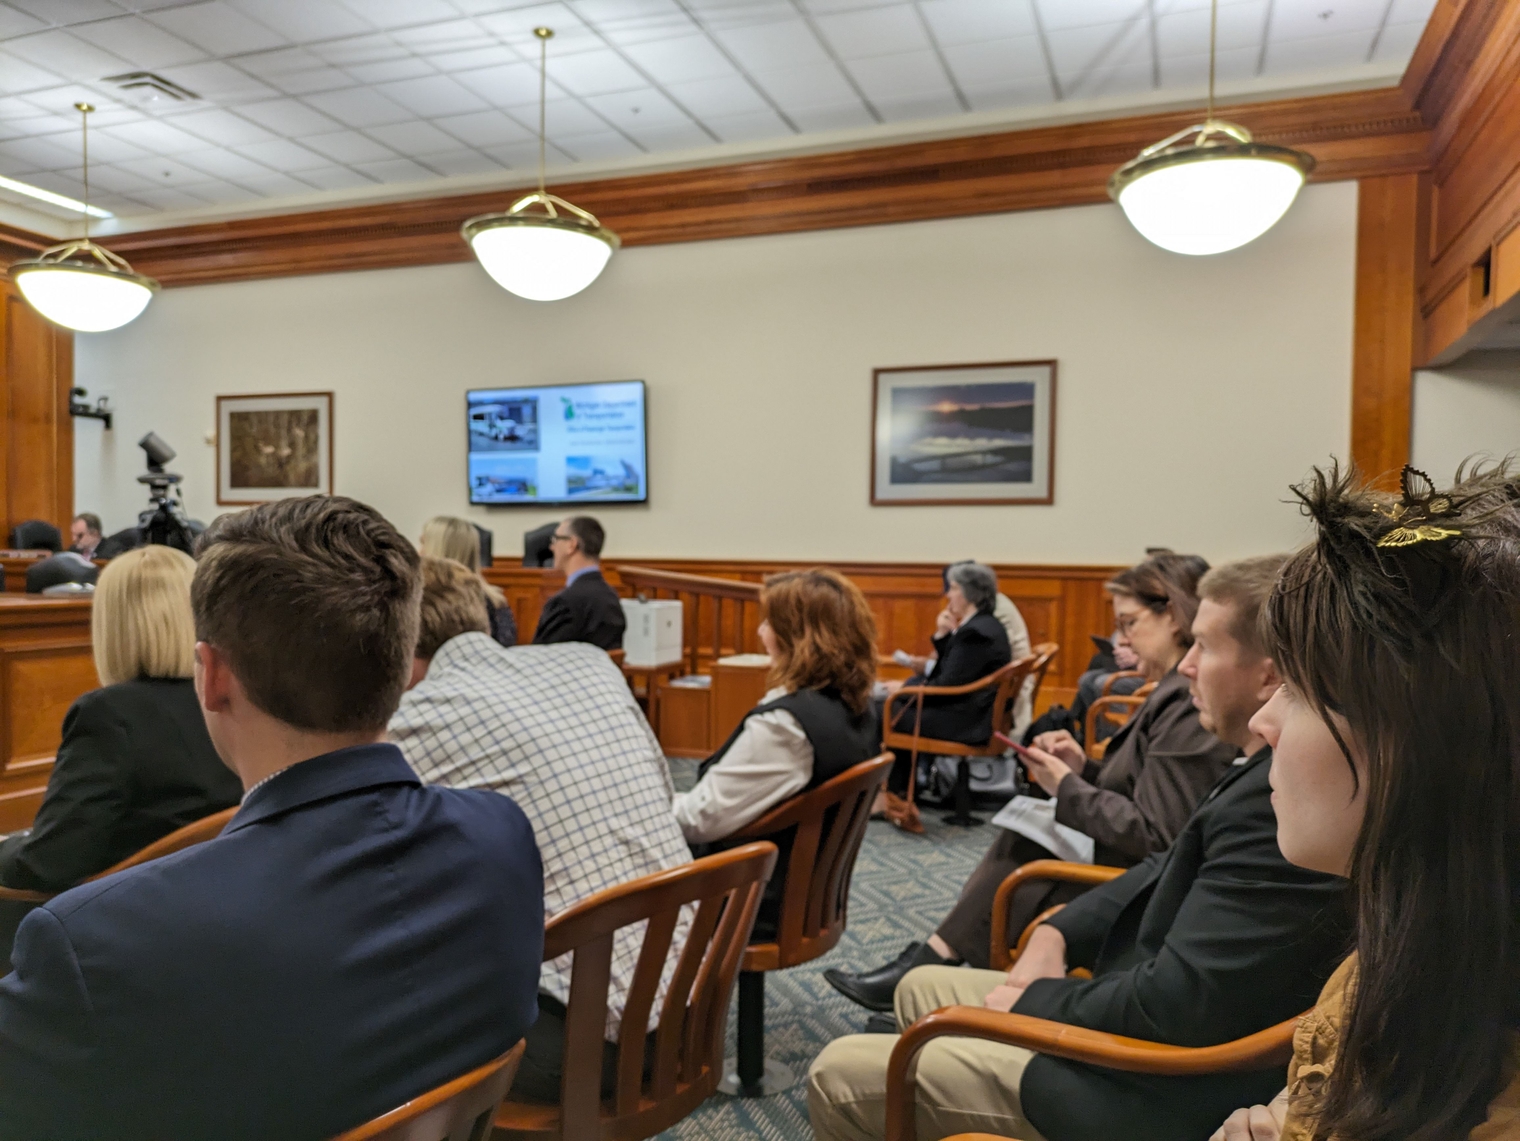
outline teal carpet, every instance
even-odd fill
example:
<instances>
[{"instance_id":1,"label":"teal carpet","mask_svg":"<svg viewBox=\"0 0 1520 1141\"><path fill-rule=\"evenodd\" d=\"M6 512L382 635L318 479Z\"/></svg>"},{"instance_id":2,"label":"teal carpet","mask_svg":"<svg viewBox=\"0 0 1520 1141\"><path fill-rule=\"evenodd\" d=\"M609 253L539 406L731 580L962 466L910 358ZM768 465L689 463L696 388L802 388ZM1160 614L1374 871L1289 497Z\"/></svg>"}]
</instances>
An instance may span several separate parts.
<instances>
[{"instance_id":1,"label":"teal carpet","mask_svg":"<svg viewBox=\"0 0 1520 1141\"><path fill-rule=\"evenodd\" d=\"M869 1013L838 994L821 978L824 968L871 968L897 955L907 943L924 938L952 906L966 878L994 837L991 827L964 829L943 825L939 809L924 810L925 835L906 834L879 820L869 824L852 883L848 927L836 948L821 958L790 970L768 973L766 981L766 1055L788 1066L801 1079L822 1047L838 1036L859 1032ZM660 1136L666 1141L734 1141L759 1137L771 1141L810 1141L812 1134L807 1118L805 1080L789 1090L767 1098L741 1099L715 1095L690 1116ZM694 775L691 762L672 761L678 788L689 787ZM733 1051L735 1012L731 1010L728 1028L730 1055Z\"/></svg>"}]
</instances>

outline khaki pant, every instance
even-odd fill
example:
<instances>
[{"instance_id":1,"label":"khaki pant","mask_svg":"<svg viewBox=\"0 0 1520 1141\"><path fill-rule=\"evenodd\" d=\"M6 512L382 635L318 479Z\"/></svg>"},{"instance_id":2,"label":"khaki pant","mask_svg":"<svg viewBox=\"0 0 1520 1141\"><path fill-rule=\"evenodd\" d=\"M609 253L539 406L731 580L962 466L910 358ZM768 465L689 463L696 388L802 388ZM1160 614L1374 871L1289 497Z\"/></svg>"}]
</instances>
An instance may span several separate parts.
<instances>
[{"instance_id":1,"label":"khaki pant","mask_svg":"<svg viewBox=\"0 0 1520 1141\"><path fill-rule=\"evenodd\" d=\"M1018 1090L1025 1066L1034 1055L1030 1050L966 1038L943 1037L932 1040L920 1053L916 1081L916 1127L919 1141L933 1141L964 1132L981 1132L1028 1141L1044 1141L1022 1114ZM809 1072L808 1105L816 1141L879 1141L885 1134L887 1066L897 1035L863 1033L834 1040L817 1056ZM895 992L896 1018L901 1029L937 1008L953 1005L981 1006L986 995L1005 980L1004 972L930 966L915 969L902 980Z\"/></svg>"}]
</instances>

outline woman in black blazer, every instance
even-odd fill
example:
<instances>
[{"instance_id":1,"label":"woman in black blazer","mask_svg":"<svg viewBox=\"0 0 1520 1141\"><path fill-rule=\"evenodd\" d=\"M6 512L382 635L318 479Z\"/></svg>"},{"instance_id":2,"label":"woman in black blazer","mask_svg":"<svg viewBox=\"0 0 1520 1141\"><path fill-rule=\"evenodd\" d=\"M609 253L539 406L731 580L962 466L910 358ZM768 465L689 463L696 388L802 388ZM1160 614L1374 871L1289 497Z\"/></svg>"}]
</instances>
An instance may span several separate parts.
<instances>
[{"instance_id":1,"label":"woman in black blazer","mask_svg":"<svg viewBox=\"0 0 1520 1141\"><path fill-rule=\"evenodd\" d=\"M107 868L180 827L239 803L243 791L239 779L222 763L208 735L192 682L195 639L189 592L196 565L189 555L155 544L113 558L99 576L92 614L92 638L96 668L104 687L82 695L65 715L62 740L43 800L31 829L0 842L0 883L15 888L58 893ZM7 947L21 916L0 915L0 932Z\"/></svg>"}]
</instances>

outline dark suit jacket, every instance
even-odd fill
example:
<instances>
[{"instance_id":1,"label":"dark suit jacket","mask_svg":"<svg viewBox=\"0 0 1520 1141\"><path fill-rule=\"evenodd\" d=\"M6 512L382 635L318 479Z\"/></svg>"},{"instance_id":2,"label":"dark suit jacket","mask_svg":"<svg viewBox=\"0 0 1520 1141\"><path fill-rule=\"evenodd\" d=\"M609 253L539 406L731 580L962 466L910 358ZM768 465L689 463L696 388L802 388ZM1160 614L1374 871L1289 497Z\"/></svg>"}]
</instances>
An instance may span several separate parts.
<instances>
[{"instance_id":1,"label":"dark suit jacket","mask_svg":"<svg viewBox=\"0 0 1520 1141\"><path fill-rule=\"evenodd\" d=\"M50 587L67 583L87 584L96 582L101 568L70 551L53 555L30 566L26 571L25 584L27 593L39 594Z\"/></svg>"},{"instance_id":2,"label":"dark suit jacket","mask_svg":"<svg viewBox=\"0 0 1520 1141\"><path fill-rule=\"evenodd\" d=\"M985 677L1011 662L1012 653L1006 630L990 611L979 611L951 633L932 639L938 658L928 678L914 677L905 684L938 687L962 686ZM959 697L925 697L920 730L921 736L970 744L984 744L990 736L994 689ZM894 727L901 732L912 732L917 718L914 701L905 700L893 707L899 710Z\"/></svg>"},{"instance_id":3,"label":"dark suit jacket","mask_svg":"<svg viewBox=\"0 0 1520 1141\"><path fill-rule=\"evenodd\" d=\"M221 838L64 893L28 916L17 935L14 972L0 981L0 1138L62 1139L111 1137L115 1141L319 1141L368 1120L506 1051L536 1016L543 925L541 868L530 825L519 808L500 793L422 787L395 745L379 744L345 749L297 764L252 791Z\"/></svg>"},{"instance_id":4,"label":"dark suit jacket","mask_svg":"<svg viewBox=\"0 0 1520 1141\"><path fill-rule=\"evenodd\" d=\"M1127 867L1168 847L1185 826L1200 801L1228 770L1240 750L1223 742L1201 726L1197 709L1191 701L1188 678L1174 670L1164 677L1142 707L1110 738L1102 764L1088 763L1085 779L1069 776L1058 786L1056 820L1091 836L1097 843L1096 863Z\"/></svg>"},{"instance_id":5,"label":"dark suit jacket","mask_svg":"<svg viewBox=\"0 0 1520 1141\"><path fill-rule=\"evenodd\" d=\"M598 569L583 574L567 587L547 600L544 604L533 640L534 644L585 642L609 651L621 647L626 621L618 596L606 582Z\"/></svg>"},{"instance_id":6,"label":"dark suit jacket","mask_svg":"<svg viewBox=\"0 0 1520 1141\"><path fill-rule=\"evenodd\" d=\"M1120 1035L1186 1046L1213 1045L1248 1035L1312 1008L1323 982L1350 949L1351 927L1345 880L1290 866L1279 852L1269 784L1270 751L1265 749L1226 774L1199 807L1168 852L1153 854L1123 876L1084 895L1048 921L1067 939L1068 966L1092 969L1092 980L1047 979L1029 985L1013 1011ZM1267 1101L1283 1087L1284 1069L1186 1079L1134 1075L1038 1055L1025 1070L1020 1090L1024 1112L1049 1141L1086 1141L1107 1136L1162 1141L1203 1141L1238 1107Z\"/></svg>"},{"instance_id":7,"label":"dark suit jacket","mask_svg":"<svg viewBox=\"0 0 1520 1141\"><path fill-rule=\"evenodd\" d=\"M75 701L63 720L63 737L41 806L30 831L11 836L0 847L0 882L9 887L52 892L62 891L116 863L179 827L238 804L244 794L240 780L222 763L208 735L192 682L188 679L137 679L88 692Z\"/></svg>"}]
</instances>

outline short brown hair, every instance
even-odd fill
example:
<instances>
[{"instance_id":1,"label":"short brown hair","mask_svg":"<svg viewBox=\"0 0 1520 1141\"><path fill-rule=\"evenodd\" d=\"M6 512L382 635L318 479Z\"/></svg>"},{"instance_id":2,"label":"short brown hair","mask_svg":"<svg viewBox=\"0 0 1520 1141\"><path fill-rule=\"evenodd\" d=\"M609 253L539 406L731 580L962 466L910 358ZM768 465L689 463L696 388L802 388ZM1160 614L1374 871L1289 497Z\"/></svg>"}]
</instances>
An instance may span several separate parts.
<instances>
[{"instance_id":1,"label":"short brown hair","mask_svg":"<svg viewBox=\"0 0 1520 1141\"><path fill-rule=\"evenodd\" d=\"M1207 561L1197 555L1182 555L1163 550L1153 554L1142 562L1115 575L1104 586L1113 595L1131 597L1157 614L1170 612L1177 624L1179 645L1185 649L1192 645L1191 627L1198 605L1198 582L1209 569Z\"/></svg>"},{"instance_id":2,"label":"short brown hair","mask_svg":"<svg viewBox=\"0 0 1520 1141\"><path fill-rule=\"evenodd\" d=\"M1273 554L1236 561L1211 568L1198 583L1199 598L1231 606L1230 633L1246 653L1256 657L1267 656L1259 626L1263 606L1288 558L1287 554Z\"/></svg>"},{"instance_id":3,"label":"short brown hair","mask_svg":"<svg viewBox=\"0 0 1520 1141\"><path fill-rule=\"evenodd\" d=\"M595 559L600 557L605 541L605 531L599 522L592 516L572 516L565 520L565 526L578 542L581 550L588 558Z\"/></svg>"},{"instance_id":4,"label":"short brown hair","mask_svg":"<svg viewBox=\"0 0 1520 1141\"><path fill-rule=\"evenodd\" d=\"M420 584L418 553L375 509L346 497L313 496L270 503L217 519L201 538L199 564L191 591L197 638L221 650L255 706L284 723L310 731L343 732L383 729L397 707L408 678L417 637Z\"/></svg>"},{"instance_id":5,"label":"short brown hair","mask_svg":"<svg viewBox=\"0 0 1520 1141\"><path fill-rule=\"evenodd\" d=\"M845 704L856 713L865 711L875 676L876 652L876 627L870 607L858 587L833 570L819 569L777 573L766 580L759 599L762 620L769 622L778 642L778 660L773 664L772 681L791 690L805 688L837 690Z\"/></svg>"},{"instance_id":6,"label":"short brown hair","mask_svg":"<svg viewBox=\"0 0 1520 1141\"><path fill-rule=\"evenodd\" d=\"M424 556L421 563L422 590L418 639L415 654L418 658L431 659L445 643L466 632L491 633L483 585L477 575L456 560Z\"/></svg>"}]
</instances>

